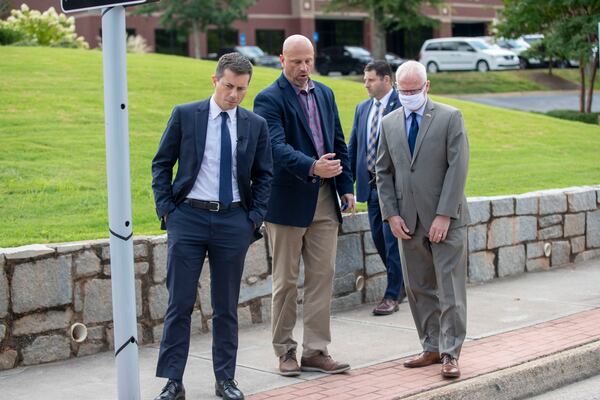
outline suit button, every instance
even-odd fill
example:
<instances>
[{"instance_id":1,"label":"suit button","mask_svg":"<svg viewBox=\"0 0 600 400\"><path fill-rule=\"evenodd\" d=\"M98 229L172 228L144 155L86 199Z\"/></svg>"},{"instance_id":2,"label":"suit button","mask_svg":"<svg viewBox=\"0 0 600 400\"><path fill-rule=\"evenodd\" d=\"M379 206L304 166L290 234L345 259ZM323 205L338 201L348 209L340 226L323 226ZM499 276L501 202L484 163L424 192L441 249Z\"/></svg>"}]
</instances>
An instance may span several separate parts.
<instances>
[{"instance_id":1,"label":"suit button","mask_svg":"<svg viewBox=\"0 0 600 400\"><path fill-rule=\"evenodd\" d=\"M410 172L414 172L414 168L412 168L411 167Z\"/></svg>"},{"instance_id":2,"label":"suit button","mask_svg":"<svg viewBox=\"0 0 600 400\"><path fill-rule=\"evenodd\" d=\"M316 183L316 178L313 178L312 181L312 183Z\"/></svg>"}]
</instances>

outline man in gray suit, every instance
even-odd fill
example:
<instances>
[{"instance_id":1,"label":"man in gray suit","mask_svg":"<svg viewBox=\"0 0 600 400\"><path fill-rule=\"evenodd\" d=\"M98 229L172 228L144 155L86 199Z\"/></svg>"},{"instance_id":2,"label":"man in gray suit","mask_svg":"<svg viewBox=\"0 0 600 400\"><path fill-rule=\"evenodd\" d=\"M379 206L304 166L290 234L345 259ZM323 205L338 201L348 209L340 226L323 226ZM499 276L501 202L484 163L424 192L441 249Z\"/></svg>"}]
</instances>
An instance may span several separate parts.
<instances>
[{"instance_id":1,"label":"man in gray suit","mask_svg":"<svg viewBox=\"0 0 600 400\"><path fill-rule=\"evenodd\" d=\"M422 367L442 362L441 375L446 378L460 377L458 358L466 333L466 228L469 218L464 190L466 181L469 155L468 142L461 113L455 108L432 101L426 96L430 85L424 66L414 61L408 61L399 67L396 74L400 100L403 106L382 119L376 166L377 183L383 219L388 222L394 235L399 239L407 297L423 349L420 355L404 363L407 368Z\"/></svg>"}]
</instances>

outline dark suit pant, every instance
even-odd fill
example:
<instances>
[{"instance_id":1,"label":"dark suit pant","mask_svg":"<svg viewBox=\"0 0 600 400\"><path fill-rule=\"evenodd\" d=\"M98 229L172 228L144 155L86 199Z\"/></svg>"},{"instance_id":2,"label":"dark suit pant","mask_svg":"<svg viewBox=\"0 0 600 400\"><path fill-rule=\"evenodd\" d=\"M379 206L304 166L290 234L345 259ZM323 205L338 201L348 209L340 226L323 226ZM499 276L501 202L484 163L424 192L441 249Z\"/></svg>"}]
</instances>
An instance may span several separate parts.
<instances>
[{"instance_id":1,"label":"dark suit pant","mask_svg":"<svg viewBox=\"0 0 600 400\"><path fill-rule=\"evenodd\" d=\"M401 261L399 251L398 240L393 234L388 224L382 222L382 217L381 213L377 188L372 185L367 203L368 207L368 214L372 238L383 263L386 267L387 273L387 287L383 298L398 300L400 292L404 285L401 266Z\"/></svg>"},{"instance_id":2,"label":"dark suit pant","mask_svg":"<svg viewBox=\"0 0 600 400\"><path fill-rule=\"evenodd\" d=\"M466 227L449 229L446 240L439 243L430 243L427 236L428 230L418 220L416 229L411 240L401 240L404 276L408 300L422 346L425 351L445 353L458 359L466 334L466 272L467 262Z\"/></svg>"},{"instance_id":3,"label":"dark suit pant","mask_svg":"<svg viewBox=\"0 0 600 400\"><path fill-rule=\"evenodd\" d=\"M169 301L164 322L164 327L156 373L158 377L182 379L189 351L191 317L197 295L199 278L206 255L209 259L211 282L211 300L213 309L212 324L213 344L212 348L214 373L217 380L234 379L238 339L237 309L241 279L245 258L253 233L253 226L244 209L240 207L218 212L194 208L182 202L167 218L168 244L167 277L166 283L169 293Z\"/></svg>"}]
</instances>

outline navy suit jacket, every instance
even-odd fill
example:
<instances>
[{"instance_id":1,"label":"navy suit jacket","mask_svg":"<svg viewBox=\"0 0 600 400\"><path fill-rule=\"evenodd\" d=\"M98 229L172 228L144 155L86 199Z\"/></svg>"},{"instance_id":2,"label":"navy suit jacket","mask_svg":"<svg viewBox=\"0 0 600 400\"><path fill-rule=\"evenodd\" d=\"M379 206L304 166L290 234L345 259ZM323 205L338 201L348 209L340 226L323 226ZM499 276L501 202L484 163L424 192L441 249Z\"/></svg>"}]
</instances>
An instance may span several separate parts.
<instances>
[{"instance_id":1,"label":"navy suit jacket","mask_svg":"<svg viewBox=\"0 0 600 400\"><path fill-rule=\"evenodd\" d=\"M369 173L367 169L367 153L366 144L367 138L370 128L368 118L373 102L371 98L358 104L356 108L351 136L348 149L353 178L356 183L356 187L357 201L362 202L368 201L370 189L369 183L370 179ZM387 106L383 112L383 116L400 107L402 107L395 89L390 96Z\"/></svg>"},{"instance_id":2,"label":"navy suit jacket","mask_svg":"<svg viewBox=\"0 0 600 400\"><path fill-rule=\"evenodd\" d=\"M254 111L259 115L265 118L268 124L273 153L274 171L272 191L265 220L277 224L301 227L308 227L314 218L320 185L320 177L309 177L309 172L318 155L311 133L308 121L291 84L282 74L274 83L259 93L255 98ZM338 114L337 108L332 90L323 84L313 81L315 85L315 93L324 141L325 153L336 153L336 158L342 161L343 173L330 180L334 198L337 198L336 191L340 196L353 192L353 185L346 145ZM338 202L336 200L335 205L338 218L341 223L342 218Z\"/></svg>"},{"instance_id":3,"label":"navy suit jacket","mask_svg":"<svg viewBox=\"0 0 600 400\"><path fill-rule=\"evenodd\" d=\"M202 101L176 106L173 111L161 140L158 150L152 162L152 186L154 194L157 214L160 218L174 210L177 205L183 201L192 189L200 170L205 148L209 110L209 99ZM242 205L257 228L255 232L255 238L261 238L258 229L262 224L265 215L272 182L272 157L267 124L264 119L245 109L237 107L237 146L236 150L237 172L237 181ZM178 163L177 174L172 181L173 166ZM163 223L160 228L165 229Z\"/></svg>"}]
</instances>

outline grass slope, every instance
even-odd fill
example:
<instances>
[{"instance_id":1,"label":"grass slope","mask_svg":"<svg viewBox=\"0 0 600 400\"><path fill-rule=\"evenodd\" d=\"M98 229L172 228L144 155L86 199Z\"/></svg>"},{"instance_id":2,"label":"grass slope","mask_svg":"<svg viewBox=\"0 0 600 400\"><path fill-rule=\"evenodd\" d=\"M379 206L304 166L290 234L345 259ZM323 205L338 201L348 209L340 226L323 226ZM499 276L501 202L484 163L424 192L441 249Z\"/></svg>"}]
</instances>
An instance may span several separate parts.
<instances>
[{"instance_id":1,"label":"grass slope","mask_svg":"<svg viewBox=\"0 0 600 400\"><path fill-rule=\"evenodd\" d=\"M0 246L6 247L30 243L54 242L107 237L107 208L101 52L63 49L0 47L0 210L4 223L0 225ZM471 145L471 159L467 195L490 195L525 192L537 189L599 183L600 165L597 161L597 150L600 145L600 129L590 125L447 99L438 98L463 110ZM131 172L134 232L138 234L159 234L151 188L151 161L173 105L208 97L213 91L209 80L216 64L187 58L149 54L128 56ZM365 98L365 91L360 84L345 80L318 78L332 87L336 95L345 134L349 137L355 105ZM251 109L254 95L278 76L278 70L257 68L244 106Z\"/></svg>"}]
</instances>

